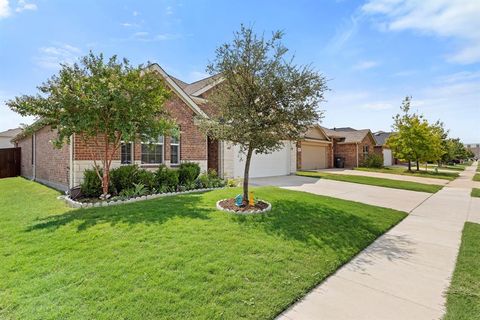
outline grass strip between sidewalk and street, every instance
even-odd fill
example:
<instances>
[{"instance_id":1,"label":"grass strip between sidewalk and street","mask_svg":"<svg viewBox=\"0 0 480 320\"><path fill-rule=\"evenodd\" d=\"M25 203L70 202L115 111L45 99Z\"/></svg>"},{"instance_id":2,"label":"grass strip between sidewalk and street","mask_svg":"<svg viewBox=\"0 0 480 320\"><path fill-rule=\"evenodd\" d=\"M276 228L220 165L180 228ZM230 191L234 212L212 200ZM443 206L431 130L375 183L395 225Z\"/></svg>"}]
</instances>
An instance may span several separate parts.
<instances>
[{"instance_id":1,"label":"grass strip between sidewalk and street","mask_svg":"<svg viewBox=\"0 0 480 320\"><path fill-rule=\"evenodd\" d=\"M459 177L459 172L454 172L440 171L436 172L432 170L427 171L423 169L416 171L415 170L409 171L407 169L400 167L394 167L374 168L359 167L353 169L355 170L373 172L385 173L401 175L419 177L430 178L434 178L448 180L453 180Z\"/></svg>"},{"instance_id":2,"label":"grass strip between sidewalk and street","mask_svg":"<svg viewBox=\"0 0 480 320\"><path fill-rule=\"evenodd\" d=\"M296 175L303 176L324 179L368 185L398 189L431 193L435 193L444 187L440 185L425 184L414 182L405 181L389 179L353 175L335 174L327 173L323 172L307 171L297 171Z\"/></svg>"},{"instance_id":3,"label":"grass strip between sidewalk and street","mask_svg":"<svg viewBox=\"0 0 480 320\"><path fill-rule=\"evenodd\" d=\"M462 241L450 287L447 293L447 303L446 307L447 311L444 320L476 320L480 319L480 231L480 224L467 222L464 227L462 235Z\"/></svg>"},{"instance_id":4,"label":"grass strip between sidewalk and street","mask_svg":"<svg viewBox=\"0 0 480 320\"><path fill-rule=\"evenodd\" d=\"M473 197L480 197L480 188L472 188L471 195Z\"/></svg>"}]
</instances>

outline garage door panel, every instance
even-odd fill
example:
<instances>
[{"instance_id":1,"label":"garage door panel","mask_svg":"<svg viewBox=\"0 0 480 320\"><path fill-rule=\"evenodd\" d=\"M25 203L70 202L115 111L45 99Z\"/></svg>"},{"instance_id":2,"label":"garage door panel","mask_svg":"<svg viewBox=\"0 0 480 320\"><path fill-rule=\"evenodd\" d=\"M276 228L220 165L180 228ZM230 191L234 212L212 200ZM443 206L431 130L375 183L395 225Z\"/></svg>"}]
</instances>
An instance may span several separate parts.
<instances>
[{"instance_id":1,"label":"garage door panel","mask_svg":"<svg viewBox=\"0 0 480 320\"><path fill-rule=\"evenodd\" d=\"M327 162L327 147L322 145L308 144L302 144L301 151L302 152L301 157L302 161L301 168L305 170L323 169L328 167Z\"/></svg>"},{"instance_id":2,"label":"garage door panel","mask_svg":"<svg viewBox=\"0 0 480 320\"><path fill-rule=\"evenodd\" d=\"M281 150L268 154L253 154L250 166L249 176L252 178L261 177L278 176L290 174L290 150L288 142ZM243 177L245 164L245 155L241 154L238 147L235 147L234 152L236 156L234 160L234 173L235 177Z\"/></svg>"}]
</instances>

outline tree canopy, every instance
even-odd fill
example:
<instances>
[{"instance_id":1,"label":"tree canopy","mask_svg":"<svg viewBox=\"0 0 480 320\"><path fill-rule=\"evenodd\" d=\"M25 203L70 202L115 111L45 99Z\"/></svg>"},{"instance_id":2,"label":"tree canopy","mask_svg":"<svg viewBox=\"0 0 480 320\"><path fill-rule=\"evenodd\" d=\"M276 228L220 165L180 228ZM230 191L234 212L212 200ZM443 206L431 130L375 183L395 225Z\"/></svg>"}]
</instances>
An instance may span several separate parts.
<instances>
[{"instance_id":1,"label":"tree canopy","mask_svg":"<svg viewBox=\"0 0 480 320\"><path fill-rule=\"evenodd\" d=\"M62 64L60 71L38 87L39 93L35 95L23 95L7 102L8 107L24 116L35 116L41 119L42 124L48 125L57 130L57 139L53 142L58 148L67 143L71 135L75 134L85 141L93 140L98 148L89 148L98 174L101 179L104 194L108 194L109 176L109 169L114 155L118 150L121 141L133 141L137 139L144 141L152 141L173 127L173 123L164 107L164 102L169 98L169 91L159 76L142 65L134 67L125 59L120 60L115 56L105 60L103 54L95 55L91 52L73 65ZM101 169L96 162L97 158L101 160ZM98 151L101 144L102 153Z\"/></svg>"},{"instance_id":2,"label":"tree canopy","mask_svg":"<svg viewBox=\"0 0 480 320\"><path fill-rule=\"evenodd\" d=\"M387 141L387 145L391 148L396 158L407 161L409 165L409 170L411 170L411 161L417 162L417 170L419 170L419 161L436 161L440 159L444 153L444 147L442 142L446 134L442 123L438 122L432 125L421 115L410 112L411 104L411 97L406 97L402 103L401 112L394 117L393 129L395 133L391 135Z\"/></svg>"},{"instance_id":3,"label":"tree canopy","mask_svg":"<svg viewBox=\"0 0 480 320\"><path fill-rule=\"evenodd\" d=\"M309 127L320 120L322 113L319 109L320 102L324 100L324 93L327 89L325 78L309 66L296 65L287 55L288 50L281 42L284 33L278 31L273 33L270 39L255 34L253 29L242 25L239 31L234 33L233 42L224 44L217 49L215 59L208 65L207 70L211 75L220 74L222 83L216 87L209 96L209 100L217 108L218 114L210 119L200 121L201 127L206 134L221 140L229 141L238 146L245 155L244 188L244 202L248 197L248 183L250 162L253 153L270 153L282 148L285 140L299 140Z\"/></svg>"}]
</instances>

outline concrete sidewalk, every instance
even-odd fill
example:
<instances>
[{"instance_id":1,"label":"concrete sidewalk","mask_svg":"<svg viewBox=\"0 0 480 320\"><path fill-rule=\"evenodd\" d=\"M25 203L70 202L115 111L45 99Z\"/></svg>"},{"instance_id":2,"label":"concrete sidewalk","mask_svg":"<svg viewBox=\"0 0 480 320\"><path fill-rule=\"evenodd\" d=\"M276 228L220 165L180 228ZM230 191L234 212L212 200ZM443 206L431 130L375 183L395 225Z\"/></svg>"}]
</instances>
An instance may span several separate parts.
<instances>
[{"instance_id":1,"label":"concrete sidewalk","mask_svg":"<svg viewBox=\"0 0 480 320\"><path fill-rule=\"evenodd\" d=\"M371 245L302 299L277 318L282 320L305 319L366 319L370 320L383 319L441 319L445 310L445 293L449 285L461 240L461 235L464 224L472 210L470 193L473 183L472 179L476 166L471 166L461 173L459 178L451 182L443 189L426 200L398 225L379 238Z\"/></svg>"}]
</instances>

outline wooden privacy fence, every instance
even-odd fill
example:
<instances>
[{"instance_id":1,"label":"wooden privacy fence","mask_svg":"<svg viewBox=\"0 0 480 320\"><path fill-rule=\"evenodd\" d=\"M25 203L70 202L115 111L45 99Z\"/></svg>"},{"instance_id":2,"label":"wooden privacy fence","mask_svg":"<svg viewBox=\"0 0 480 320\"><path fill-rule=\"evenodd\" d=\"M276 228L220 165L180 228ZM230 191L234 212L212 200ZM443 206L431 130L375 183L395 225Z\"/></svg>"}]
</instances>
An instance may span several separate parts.
<instances>
[{"instance_id":1,"label":"wooden privacy fence","mask_svg":"<svg viewBox=\"0 0 480 320\"><path fill-rule=\"evenodd\" d=\"M0 178L15 177L20 175L21 165L21 148L8 148L6 149L0 149Z\"/></svg>"}]
</instances>

